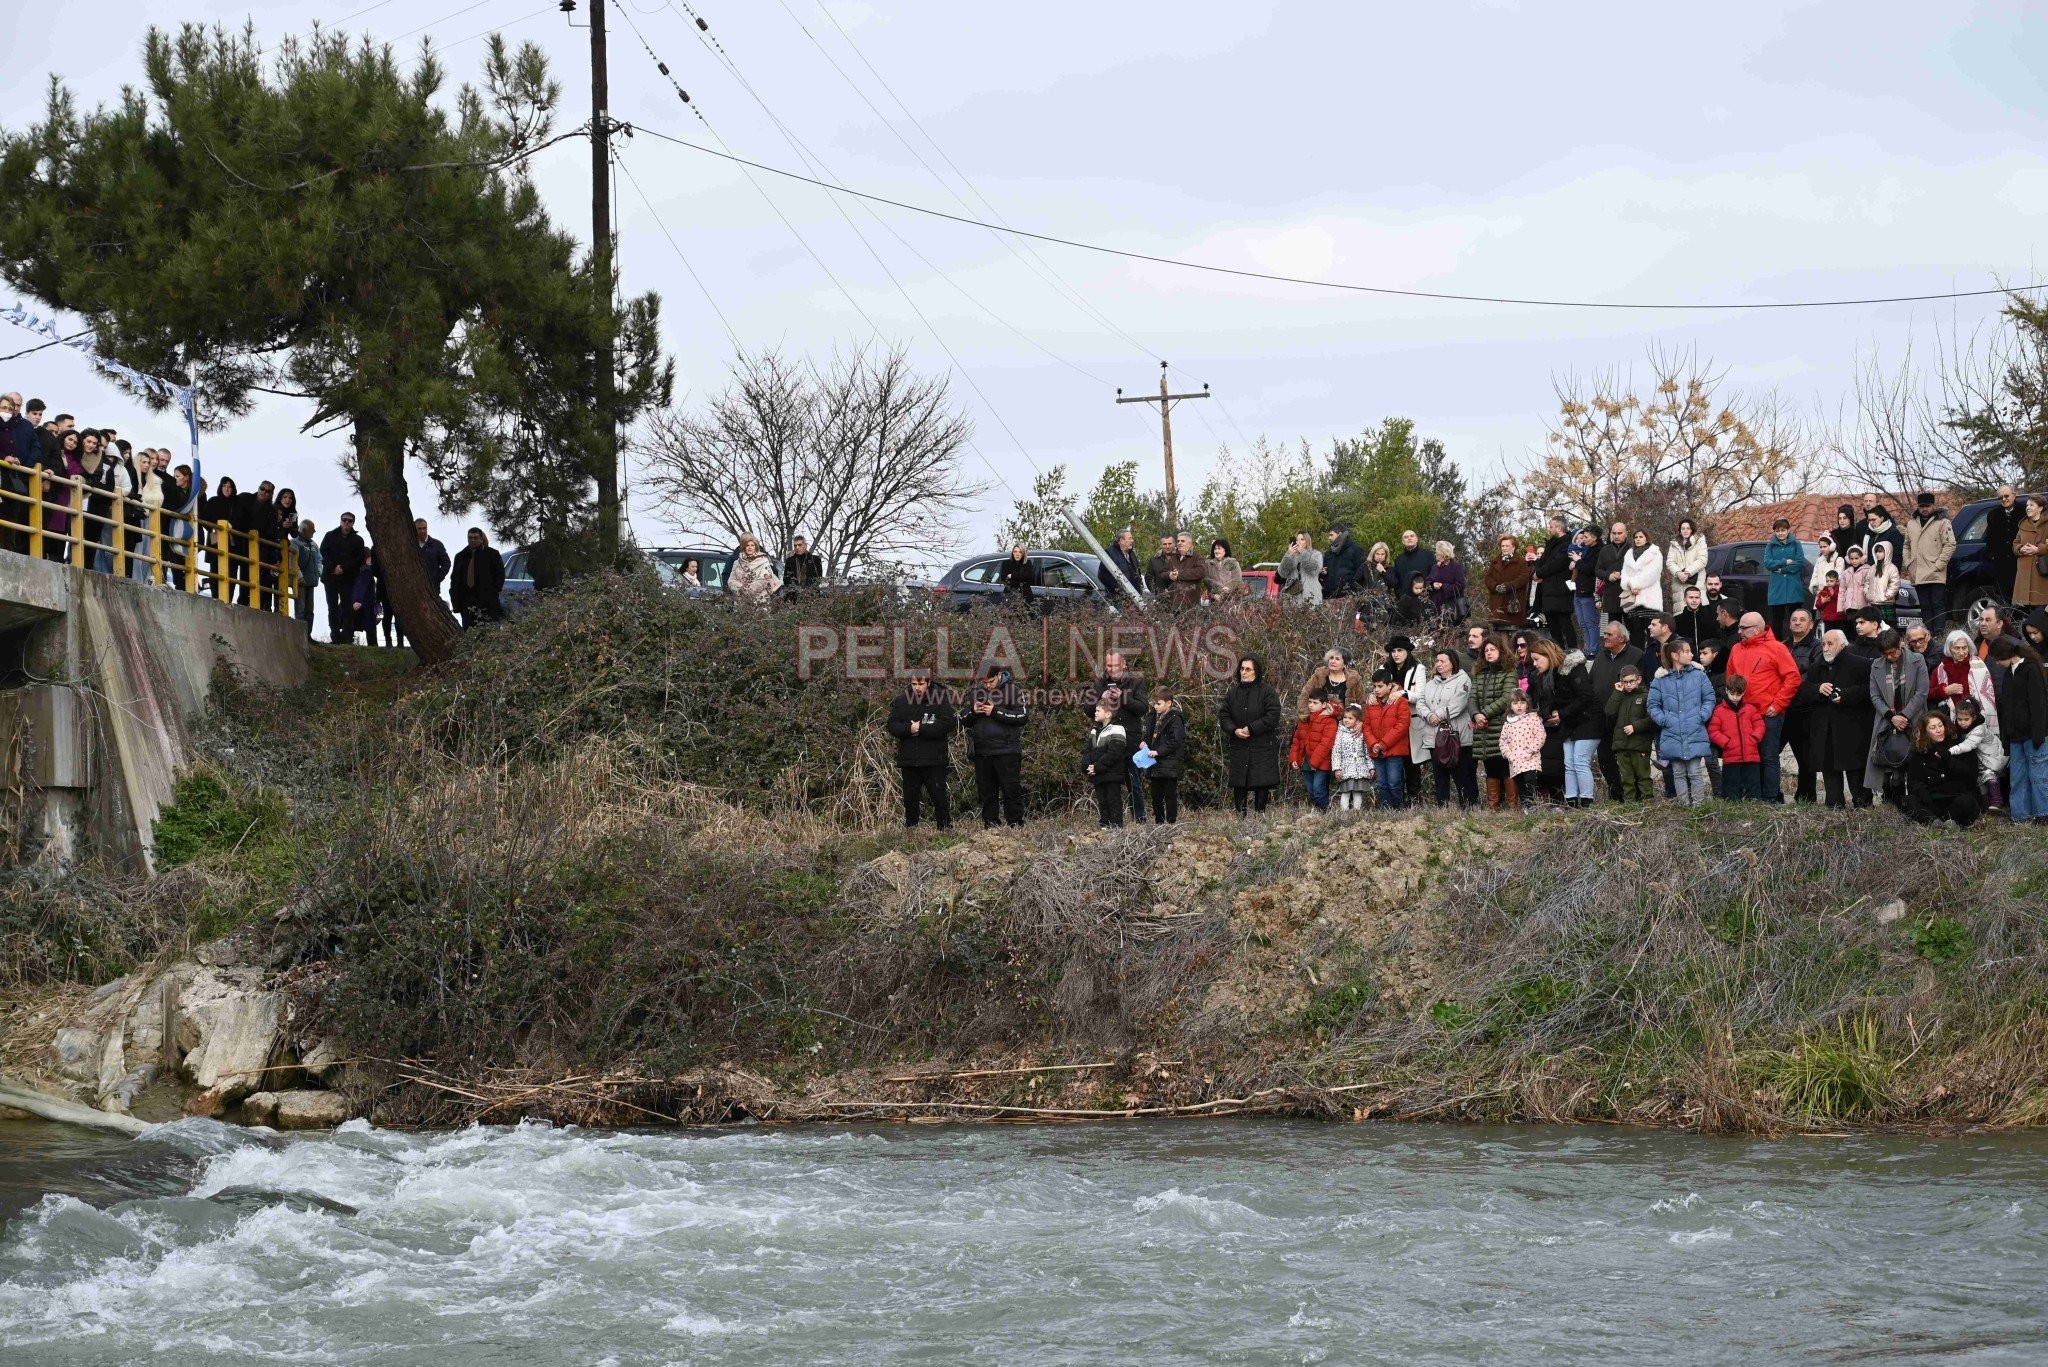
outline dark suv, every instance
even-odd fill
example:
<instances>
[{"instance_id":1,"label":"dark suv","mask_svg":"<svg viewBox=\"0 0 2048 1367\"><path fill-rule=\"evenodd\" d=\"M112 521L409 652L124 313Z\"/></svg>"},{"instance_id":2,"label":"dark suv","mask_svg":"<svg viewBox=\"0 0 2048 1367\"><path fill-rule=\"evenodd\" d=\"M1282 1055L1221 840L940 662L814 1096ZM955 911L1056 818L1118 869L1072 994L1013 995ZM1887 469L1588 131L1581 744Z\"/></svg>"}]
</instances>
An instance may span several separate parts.
<instances>
[{"instance_id":1,"label":"dark suv","mask_svg":"<svg viewBox=\"0 0 2048 1367\"><path fill-rule=\"evenodd\" d=\"M1991 554L1985 533L1989 513L1999 505L1996 498L1967 503L1952 516L1957 545L1948 569L1951 620L1961 622L1974 622L1979 610L1988 603L2005 603L2005 592L1993 586ZM2016 503L2023 508L2026 498L2044 496L2021 494Z\"/></svg>"},{"instance_id":2,"label":"dark suv","mask_svg":"<svg viewBox=\"0 0 2048 1367\"><path fill-rule=\"evenodd\" d=\"M1766 541L1738 541L1710 547L1707 571L1709 576L1718 576L1722 581L1724 593L1735 600L1744 611L1767 612L1769 579L1762 566ZM1918 597L1912 585L1901 582L1895 607L1902 621L1917 618L1919 612ZM1808 581L1821 551L1816 542L1802 541L1801 546L1806 560ZM1683 609L1682 600L1672 608Z\"/></svg>"},{"instance_id":3,"label":"dark suv","mask_svg":"<svg viewBox=\"0 0 2048 1367\"><path fill-rule=\"evenodd\" d=\"M1102 597L1098 576L1100 562L1091 554L1052 550L1030 550L1027 555L1037 577L1033 599L1072 602L1096 600ZM978 602L992 603L1001 601L1002 587L998 575L1007 554L992 554L965 559L952 566L930 589L934 600L963 611Z\"/></svg>"}]
</instances>

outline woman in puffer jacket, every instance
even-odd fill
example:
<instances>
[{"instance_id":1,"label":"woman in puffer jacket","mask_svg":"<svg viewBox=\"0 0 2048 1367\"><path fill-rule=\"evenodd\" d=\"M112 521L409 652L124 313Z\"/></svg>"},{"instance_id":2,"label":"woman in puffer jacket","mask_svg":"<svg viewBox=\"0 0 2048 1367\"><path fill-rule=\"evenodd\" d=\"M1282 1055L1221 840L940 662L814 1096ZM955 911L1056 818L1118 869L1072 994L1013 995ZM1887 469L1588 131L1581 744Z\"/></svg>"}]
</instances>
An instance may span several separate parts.
<instances>
[{"instance_id":1,"label":"woman in puffer jacket","mask_svg":"<svg viewBox=\"0 0 2048 1367\"><path fill-rule=\"evenodd\" d=\"M1705 593L1709 545L1691 517L1680 519L1677 534L1664 552L1664 569L1672 579L1673 591L1670 602L1682 602L1686 587L1698 587Z\"/></svg>"},{"instance_id":2,"label":"woman in puffer jacket","mask_svg":"<svg viewBox=\"0 0 2048 1367\"><path fill-rule=\"evenodd\" d=\"M1512 648L1501 637L1488 636L1480 649L1480 659L1472 680L1472 739L1474 760L1484 769L1486 806L1490 809L1518 806L1509 760L1501 752L1500 734L1507 717L1509 699L1522 691L1513 664Z\"/></svg>"},{"instance_id":3,"label":"woman in puffer jacket","mask_svg":"<svg viewBox=\"0 0 2048 1367\"><path fill-rule=\"evenodd\" d=\"M1631 548L1624 554L1621 571L1621 600L1632 646L1641 650L1647 640L1649 618L1665 610L1665 601L1663 588L1664 564L1662 552L1651 541L1647 532L1639 529L1633 535Z\"/></svg>"}]
</instances>

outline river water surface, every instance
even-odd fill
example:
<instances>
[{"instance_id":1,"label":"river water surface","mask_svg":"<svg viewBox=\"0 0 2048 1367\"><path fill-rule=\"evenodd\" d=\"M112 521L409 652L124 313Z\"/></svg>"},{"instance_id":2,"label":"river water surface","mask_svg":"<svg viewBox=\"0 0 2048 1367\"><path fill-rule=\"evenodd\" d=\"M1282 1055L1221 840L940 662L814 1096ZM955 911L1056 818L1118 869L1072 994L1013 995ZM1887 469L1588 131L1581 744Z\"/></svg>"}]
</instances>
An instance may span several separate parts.
<instances>
[{"instance_id":1,"label":"river water surface","mask_svg":"<svg viewBox=\"0 0 2048 1367\"><path fill-rule=\"evenodd\" d=\"M2040 1363L2048 1358L2048 1146L2041 1138L1733 1140L1593 1129L1501 1129L1241 1122L1066 1127L586 1132L529 1126L413 1136L352 1125L330 1136L293 1139L185 1120L133 1141L29 1124L0 1125L0 1362L27 1365L281 1361L465 1364L1024 1362L1926 1361Z\"/></svg>"}]
</instances>

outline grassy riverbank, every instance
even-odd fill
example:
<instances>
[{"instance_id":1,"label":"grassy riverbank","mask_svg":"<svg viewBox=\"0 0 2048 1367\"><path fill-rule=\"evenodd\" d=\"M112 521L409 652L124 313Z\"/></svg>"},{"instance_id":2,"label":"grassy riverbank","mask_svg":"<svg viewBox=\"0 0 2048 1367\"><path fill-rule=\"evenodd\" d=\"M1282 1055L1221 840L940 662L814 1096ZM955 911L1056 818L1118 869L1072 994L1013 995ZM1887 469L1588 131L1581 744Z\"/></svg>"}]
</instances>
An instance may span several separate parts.
<instances>
[{"instance_id":1,"label":"grassy riverbank","mask_svg":"<svg viewBox=\"0 0 2048 1367\"><path fill-rule=\"evenodd\" d=\"M2026 830L1924 831L1893 815L1718 805L1537 816L1316 816L1291 809L1253 823L1199 811L1179 827L1100 834L1069 809L1065 715L1033 730L1036 822L1023 830L943 837L894 829L877 690L792 678L781 626L720 615L699 623L635 584L621 600L566 599L433 679L410 675L391 654L319 651L315 685L283 698L224 692L213 768L191 777L158 829L166 871L143 883L83 869L61 879L16 872L0 892L0 970L17 1005L76 990L228 930L245 929L292 993L296 1029L338 1035L361 1064L354 1087L386 1124L532 1115L587 1121L1231 1112L1633 1122L1726 1131L2048 1123L2048 844Z\"/></svg>"}]
</instances>

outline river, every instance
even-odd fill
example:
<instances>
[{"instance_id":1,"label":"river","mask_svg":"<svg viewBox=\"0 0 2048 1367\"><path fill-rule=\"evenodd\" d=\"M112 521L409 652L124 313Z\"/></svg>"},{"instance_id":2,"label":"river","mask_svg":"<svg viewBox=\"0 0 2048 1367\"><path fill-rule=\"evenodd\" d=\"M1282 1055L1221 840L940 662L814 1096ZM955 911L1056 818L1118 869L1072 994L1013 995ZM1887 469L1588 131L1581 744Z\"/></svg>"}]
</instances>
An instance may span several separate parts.
<instances>
[{"instance_id":1,"label":"river","mask_svg":"<svg viewBox=\"0 0 2048 1367\"><path fill-rule=\"evenodd\" d=\"M1590 1128L1475 1128L1228 1121L1084 1126L593 1132L529 1126L417 1135L350 1127L295 1140L188 1119L134 1141L38 1124L0 1124L0 1357L8 1366L246 1361L598 1364L956 1361L973 1355L1015 1363L1697 1361L1774 1360L2041 1362L2048 1349L2048 1141L2035 1137L1740 1140Z\"/></svg>"}]
</instances>

